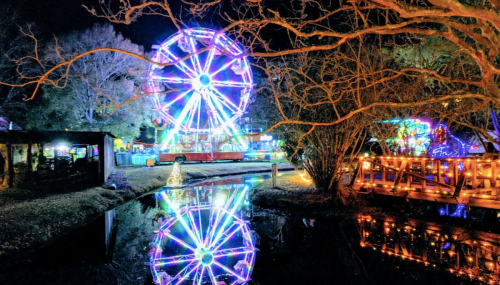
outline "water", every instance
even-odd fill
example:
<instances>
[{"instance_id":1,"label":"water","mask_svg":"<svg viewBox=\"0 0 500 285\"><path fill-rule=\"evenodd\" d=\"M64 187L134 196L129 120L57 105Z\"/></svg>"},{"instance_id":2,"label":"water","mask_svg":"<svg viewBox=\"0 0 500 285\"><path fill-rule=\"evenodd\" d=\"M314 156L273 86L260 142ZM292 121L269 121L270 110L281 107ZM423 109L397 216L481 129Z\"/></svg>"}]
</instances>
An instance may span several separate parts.
<instances>
[{"instance_id":1,"label":"water","mask_svg":"<svg viewBox=\"0 0 500 285\"><path fill-rule=\"evenodd\" d=\"M467 219L439 215L446 205L432 203L412 206L421 210L418 218L400 214L392 201L383 200L389 214L379 215L368 212L351 213L340 211L289 211L261 209L250 204L245 195L242 208L236 214L249 222L249 228L258 234L254 241L258 250L250 284L424 284L497 284L500 234L493 232L499 227L496 213L470 209ZM100 219L57 243L31 255L29 260L10 269L6 279L0 279L3 284L154 284L150 269L145 263L149 261L150 244L160 223L170 215L156 194L149 194L127 203L106 214ZM193 188L173 193L180 205L199 199L213 200L220 189L235 187L242 184L252 185L270 177L255 174L202 181ZM456 212L454 208L449 208L448 213Z\"/></svg>"}]
</instances>

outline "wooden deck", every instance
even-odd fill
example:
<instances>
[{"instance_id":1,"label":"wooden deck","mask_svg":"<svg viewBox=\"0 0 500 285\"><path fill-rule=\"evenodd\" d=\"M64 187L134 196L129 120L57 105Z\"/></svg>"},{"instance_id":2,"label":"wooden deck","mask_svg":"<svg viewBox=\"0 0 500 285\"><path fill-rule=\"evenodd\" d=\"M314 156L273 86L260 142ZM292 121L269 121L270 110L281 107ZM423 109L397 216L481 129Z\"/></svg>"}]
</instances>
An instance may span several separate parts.
<instances>
[{"instance_id":1,"label":"wooden deck","mask_svg":"<svg viewBox=\"0 0 500 285\"><path fill-rule=\"evenodd\" d=\"M405 198L447 203L462 204L470 206L494 209L500 209L500 160L467 158L455 159L439 159L416 157L379 156L381 157L360 157L351 182L353 189L358 191Z\"/></svg>"}]
</instances>

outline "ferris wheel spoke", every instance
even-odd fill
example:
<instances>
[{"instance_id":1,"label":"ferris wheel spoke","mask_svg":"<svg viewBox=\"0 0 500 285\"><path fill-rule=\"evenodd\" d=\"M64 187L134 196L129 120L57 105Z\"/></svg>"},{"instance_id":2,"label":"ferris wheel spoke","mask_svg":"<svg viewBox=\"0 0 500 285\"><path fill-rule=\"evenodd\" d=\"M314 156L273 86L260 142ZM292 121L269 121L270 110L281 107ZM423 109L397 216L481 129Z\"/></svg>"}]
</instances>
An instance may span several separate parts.
<instances>
[{"instance_id":1,"label":"ferris wheel spoke","mask_svg":"<svg viewBox=\"0 0 500 285\"><path fill-rule=\"evenodd\" d=\"M226 249L215 251L213 252L213 256L214 258L218 258L232 256L247 254L255 252L254 251L254 249L249 247L241 247L237 248Z\"/></svg>"},{"instance_id":2,"label":"ferris wheel spoke","mask_svg":"<svg viewBox=\"0 0 500 285\"><path fill-rule=\"evenodd\" d=\"M197 209L198 220L198 224L200 233L200 239L202 242L203 247L205 244L205 240L203 236L202 218L201 217L201 209L199 206ZM200 194L198 189L197 188L196 193L197 205L200 205Z\"/></svg>"},{"instance_id":3,"label":"ferris wheel spoke","mask_svg":"<svg viewBox=\"0 0 500 285\"><path fill-rule=\"evenodd\" d=\"M229 268L218 262L214 260L213 263L228 273L229 273L240 280L244 282L247 281L244 277L235 272Z\"/></svg>"},{"instance_id":4,"label":"ferris wheel spoke","mask_svg":"<svg viewBox=\"0 0 500 285\"><path fill-rule=\"evenodd\" d=\"M191 263L180 271L179 272L173 279L174 280L178 280L176 284L177 285L181 284L182 282L188 278L191 273L199 268L201 264L199 261L193 268L189 270L189 267L193 264Z\"/></svg>"},{"instance_id":5,"label":"ferris wheel spoke","mask_svg":"<svg viewBox=\"0 0 500 285\"><path fill-rule=\"evenodd\" d=\"M216 52L216 48L215 46L210 49L202 72L204 73L208 73L213 59ZM214 75L213 73L212 75Z\"/></svg>"},{"instance_id":6,"label":"ferris wheel spoke","mask_svg":"<svg viewBox=\"0 0 500 285\"><path fill-rule=\"evenodd\" d=\"M210 82L212 86L223 87L235 87L248 88L252 86L252 84L251 83L243 82L225 81L218 81L214 80Z\"/></svg>"},{"instance_id":7,"label":"ferris wheel spoke","mask_svg":"<svg viewBox=\"0 0 500 285\"><path fill-rule=\"evenodd\" d=\"M199 73L203 72L202 71L202 68L200 62L195 44L193 37L189 37L188 39L192 49L193 53L193 54L190 58L192 64L195 70Z\"/></svg>"},{"instance_id":8,"label":"ferris wheel spoke","mask_svg":"<svg viewBox=\"0 0 500 285\"><path fill-rule=\"evenodd\" d=\"M246 143L241 136L238 136L239 132L236 129L233 122L230 118L228 118L223 109L219 101L214 98L211 95L211 100L207 101L212 101L213 100L214 104L209 104L213 109L215 104L216 108L220 111L218 112L212 110L216 115L221 114L224 118L225 119L220 118L221 123L223 128L226 132L227 134L236 138L240 144L241 145L242 145L244 149L247 149L248 147ZM227 128L229 127L230 129Z\"/></svg>"},{"instance_id":9,"label":"ferris wheel spoke","mask_svg":"<svg viewBox=\"0 0 500 285\"><path fill-rule=\"evenodd\" d=\"M174 122L175 120L175 118L173 117L165 111L160 111L158 112L166 118L166 121L170 122ZM164 108L168 109L167 105L166 107L165 105Z\"/></svg>"},{"instance_id":10,"label":"ferris wheel spoke","mask_svg":"<svg viewBox=\"0 0 500 285\"><path fill-rule=\"evenodd\" d=\"M233 206L231 210L224 221L224 223L220 226L218 231L213 240L212 238L212 243L210 244L210 248L212 248L215 240L216 242L221 236L224 230L234 214L234 213L240 204L248 188L247 185L241 192L239 196Z\"/></svg>"},{"instance_id":11,"label":"ferris wheel spoke","mask_svg":"<svg viewBox=\"0 0 500 285\"><path fill-rule=\"evenodd\" d=\"M218 123L217 126L223 130L228 136L233 137L238 137L241 144L242 138L237 136L238 132L235 128L233 123L227 116L222 108L219 109L215 107L219 103L210 96L208 96L207 99L207 104L208 104L214 118ZM215 105L213 104L216 103Z\"/></svg>"},{"instance_id":12,"label":"ferris wheel spoke","mask_svg":"<svg viewBox=\"0 0 500 285\"><path fill-rule=\"evenodd\" d=\"M238 46L234 44L229 44L233 42L224 34L221 34L220 37L220 42L225 43L231 53L236 56L241 55L243 52Z\"/></svg>"},{"instance_id":13,"label":"ferris wheel spoke","mask_svg":"<svg viewBox=\"0 0 500 285\"><path fill-rule=\"evenodd\" d=\"M208 226L206 235L203 243L204 247L208 247L209 244L211 244L214 233L219 222L222 217L222 212L219 207L218 209L217 207L217 213L214 219L214 210L213 212L214 207L211 208L210 219L210 223Z\"/></svg>"},{"instance_id":14,"label":"ferris wheel spoke","mask_svg":"<svg viewBox=\"0 0 500 285\"><path fill-rule=\"evenodd\" d=\"M235 62L237 61L237 59L233 59L233 60L224 65L220 68L214 72L209 75L212 77L222 71L227 69L229 67Z\"/></svg>"},{"instance_id":15,"label":"ferris wheel spoke","mask_svg":"<svg viewBox=\"0 0 500 285\"><path fill-rule=\"evenodd\" d=\"M164 233L164 235L173 240L184 247L189 249L194 252L197 250L180 239L173 235L169 233Z\"/></svg>"},{"instance_id":16,"label":"ferris wheel spoke","mask_svg":"<svg viewBox=\"0 0 500 285\"><path fill-rule=\"evenodd\" d=\"M157 75L153 75L149 77L151 78L149 79L156 80L156 82L168 83L177 84L192 84L192 79L189 79L177 77L168 77Z\"/></svg>"},{"instance_id":17,"label":"ferris wheel spoke","mask_svg":"<svg viewBox=\"0 0 500 285\"><path fill-rule=\"evenodd\" d=\"M170 60L177 63L173 64L180 70L183 72L191 78L197 77L196 76L196 72L192 70L189 66L185 64L183 60L180 59L167 49L162 49L161 51L167 53L163 55L165 56Z\"/></svg>"},{"instance_id":18,"label":"ferris wheel spoke","mask_svg":"<svg viewBox=\"0 0 500 285\"><path fill-rule=\"evenodd\" d=\"M231 119L229 118L224 109L221 103L221 102L217 96L210 96L211 100L212 102L213 100L213 106L215 106L218 111L223 118L223 122L224 122L234 129L233 131L236 131L237 134L237 132Z\"/></svg>"},{"instance_id":19,"label":"ferris wheel spoke","mask_svg":"<svg viewBox=\"0 0 500 285\"><path fill-rule=\"evenodd\" d=\"M209 96L211 95L207 96L207 102L210 108L212 113L216 119L220 122L221 127L227 129L227 124L228 125L232 125L231 119L228 117L225 111L220 102L215 96ZM231 133L228 129L228 133Z\"/></svg>"},{"instance_id":20,"label":"ferris wheel spoke","mask_svg":"<svg viewBox=\"0 0 500 285\"><path fill-rule=\"evenodd\" d=\"M191 254L187 255L177 256L172 256L163 258L153 259L151 261L151 265L158 267L168 265L175 265L182 264L182 263L195 261L197 259L195 255L196 254Z\"/></svg>"},{"instance_id":21,"label":"ferris wheel spoke","mask_svg":"<svg viewBox=\"0 0 500 285\"><path fill-rule=\"evenodd\" d=\"M216 247L212 250L215 251L217 250L223 245L231 238L232 238L234 234L241 230L241 225L233 224L221 235L226 237L219 243L216 240L214 243L214 247ZM235 229L230 233L228 232L235 226L233 225L237 225L237 228Z\"/></svg>"},{"instance_id":22,"label":"ferris wheel spoke","mask_svg":"<svg viewBox=\"0 0 500 285\"><path fill-rule=\"evenodd\" d=\"M199 105L199 100L200 102L201 98L197 98L195 103L192 104L192 106L189 111L187 119L185 124L186 128L186 129L190 129L193 121L193 119L196 113L196 111L200 104Z\"/></svg>"},{"instance_id":23,"label":"ferris wheel spoke","mask_svg":"<svg viewBox=\"0 0 500 285\"><path fill-rule=\"evenodd\" d=\"M179 211L172 203L170 199L166 194L162 192L162 195L164 199L167 203L170 208L173 209L178 220L190 237L195 244L196 244L197 248L201 248L201 243L199 239L195 236L193 232L183 219L183 216Z\"/></svg>"},{"instance_id":24,"label":"ferris wheel spoke","mask_svg":"<svg viewBox=\"0 0 500 285\"><path fill-rule=\"evenodd\" d=\"M230 100L219 91L215 88L211 87L210 90L214 96L216 98L229 109L234 113L240 113L238 106L237 106Z\"/></svg>"},{"instance_id":25,"label":"ferris wheel spoke","mask_svg":"<svg viewBox=\"0 0 500 285\"><path fill-rule=\"evenodd\" d=\"M209 275L212 282L212 284L217 284L217 281L213 272L212 268L209 265L208 269Z\"/></svg>"},{"instance_id":26,"label":"ferris wheel spoke","mask_svg":"<svg viewBox=\"0 0 500 285\"><path fill-rule=\"evenodd\" d=\"M170 107L171 105L175 103L179 100L184 98L188 94L194 90L194 88L193 90L192 88L187 91L179 95L168 103L169 104L164 105L164 107L167 106L165 107Z\"/></svg>"},{"instance_id":27,"label":"ferris wheel spoke","mask_svg":"<svg viewBox=\"0 0 500 285\"><path fill-rule=\"evenodd\" d=\"M201 266L198 270L195 276L195 278L193 278L193 285L198 284L196 285L201 285L201 281L202 282L205 270L205 266ZM198 279L198 282L195 281Z\"/></svg>"},{"instance_id":28,"label":"ferris wheel spoke","mask_svg":"<svg viewBox=\"0 0 500 285\"><path fill-rule=\"evenodd\" d=\"M174 129L169 132L167 136L164 140L161 149L165 149L167 144L172 140L175 134L177 134L186 116L189 112L189 111L197 100L200 100L200 96L198 92L194 92L192 96L191 96L181 112L181 114L175 119L174 124Z\"/></svg>"},{"instance_id":29,"label":"ferris wheel spoke","mask_svg":"<svg viewBox=\"0 0 500 285\"><path fill-rule=\"evenodd\" d=\"M190 224L198 238L198 240L203 241L202 236L200 232L202 230L201 227L198 230L198 224L197 226L191 211L188 211L188 215Z\"/></svg>"}]
</instances>

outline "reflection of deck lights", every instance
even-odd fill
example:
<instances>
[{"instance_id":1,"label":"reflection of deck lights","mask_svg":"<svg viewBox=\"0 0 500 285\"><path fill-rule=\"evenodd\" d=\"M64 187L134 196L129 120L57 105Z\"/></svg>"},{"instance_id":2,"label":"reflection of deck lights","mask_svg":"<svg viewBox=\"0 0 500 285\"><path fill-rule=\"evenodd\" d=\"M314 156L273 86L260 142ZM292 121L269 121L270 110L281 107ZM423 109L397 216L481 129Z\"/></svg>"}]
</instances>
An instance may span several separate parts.
<instances>
[{"instance_id":1,"label":"reflection of deck lights","mask_svg":"<svg viewBox=\"0 0 500 285\"><path fill-rule=\"evenodd\" d=\"M433 235L428 237L435 241L427 241L432 245L438 246L443 250L442 252L450 256L448 259L444 258L453 266L457 265L457 269L447 268L445 270L456 275L457 276L474 279L481 281L485 281L490 278L485 278L484 273L492 277L491 272L496 272L496 268L498 264L487 257L486 258L491 260L485 260L483 267L477 261L481 262L483 257L477 256L465 256L464 262L459 262L466 268L460 268L458 264L459 260L458 258L455 262L453 258L458 253L448 249L451 247L451 243L447 242L448 238L457 240L458 236L456 235L449 235L437 232L435 229L426 229L425 232ZM389 248L385 249L379 248L380 252L392 257L392 256L399 257L404 260L413 260L426 266L434 268L443 268L440 264L436 263L436 260L427 260L425 256L421 259L415 258L415 259L408 255L398 253L398 248L396 245L396 249L391 249ZM385 227L377 229L380 234L380 230L389 230L393 222L391 221L385 221ZM474 240L470 243L485 246L492 246L491 243L483 241L476 241ZM475 267L479 266L479 272L472 271L474 269L467 267L474 264L474 258L476 258L476 262ZM363 246L372 246L375 251L375 246L369 242L363 242ZM492 284L498 284L497 279L493 279ZM415 229L408 226L404 226L405 232L407 228L415 230ZM361 224L367 218L358 220ZM444 242L443 246L435 242ZM402 231L402 228L397 228L396 231ZM435 253L439 251L433 248L432 248ZM373 235L376 233L370 233ZM392 237L390 240L393 241Z\"/></svg>"}]
</instances>

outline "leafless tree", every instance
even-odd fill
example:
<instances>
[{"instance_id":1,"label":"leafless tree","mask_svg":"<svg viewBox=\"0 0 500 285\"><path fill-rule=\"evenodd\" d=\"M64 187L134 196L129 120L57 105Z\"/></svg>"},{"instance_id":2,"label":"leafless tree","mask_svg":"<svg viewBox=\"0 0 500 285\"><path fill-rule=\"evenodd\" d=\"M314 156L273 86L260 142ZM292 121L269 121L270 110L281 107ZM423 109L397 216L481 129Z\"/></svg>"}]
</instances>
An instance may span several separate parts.
<instances>
[{"instance_id":1,"label":"leafless tree","mask_svg":"<svg viewBox=\"0 0 500 285\"><path fill-rule=\"evenodd\" d=\"M496 0L451 1L445 0L385 0L329 1L309 0L282 2L267 0L234 1L226 0L204 1L200 0L154 1L109 0L99 2L99 8L85 6L90 13L115 23L130 24L141 16L160 15L168 17L179 30L187 27L193 22L207 16L220 20L223 31L244 44L248 54L254 59L255 67L263 69L269 76L268 93L274 97L280 119L272 124L271 129L281 128L295 137L295 151L301 150L318 160L310 151L322 143L314 138L343 132L347 142L353 138L349 135L366 133L356 128L370 126L372 131L382 133L382 129L367 123L394 116L425 115L465 124L463 120L478 112L494 115L490 121L496 122L496 111L500 106L500 91L498 82L500 47L500 2ZM57 85L64 81L65 73L61 71L59 80L50 76L56 71L64 70L81 57L74 56L49 69L37 77L27 77L25 82L14 86L50 84ZM484 125L472 127L484 136L494 140ZM330 191L335 182L328 183L319 177L316 182ZM337 149L345 149L341 142ZM86 53L102 52L98 49ZM341 59L342 65L333 61ZM484 112L488 108L493 112Z\"/></svg>"}]
</instances>

